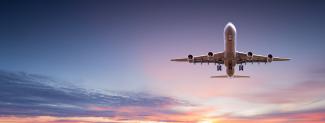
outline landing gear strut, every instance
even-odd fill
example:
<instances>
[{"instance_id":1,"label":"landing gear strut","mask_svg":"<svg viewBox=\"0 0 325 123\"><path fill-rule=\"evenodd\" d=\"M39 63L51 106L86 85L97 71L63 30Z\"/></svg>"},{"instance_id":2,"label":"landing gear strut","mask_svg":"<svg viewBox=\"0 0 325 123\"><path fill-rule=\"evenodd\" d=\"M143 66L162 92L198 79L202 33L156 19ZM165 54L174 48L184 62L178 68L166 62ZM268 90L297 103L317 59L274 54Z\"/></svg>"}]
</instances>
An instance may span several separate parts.
<instances>
[{"instance_id":1,"label":"landing gear strut","mask_svg":"<svg viewBox=\"0 0 325 123\"><path fill-rule=\"evenodd\" d=\"M222 71L222 66L221 65L217 65L217 71Z\"/></svg>"},{"instance_id":2,"label":"landing gear strut","mask_svg":"<svg viewBox=\"0 0 325 123\"><path fill-rule=\"evenodd\" d=\"M244 66L243 65L239 65L239 71L244 71Z\"/></svg>"}]
</instances>

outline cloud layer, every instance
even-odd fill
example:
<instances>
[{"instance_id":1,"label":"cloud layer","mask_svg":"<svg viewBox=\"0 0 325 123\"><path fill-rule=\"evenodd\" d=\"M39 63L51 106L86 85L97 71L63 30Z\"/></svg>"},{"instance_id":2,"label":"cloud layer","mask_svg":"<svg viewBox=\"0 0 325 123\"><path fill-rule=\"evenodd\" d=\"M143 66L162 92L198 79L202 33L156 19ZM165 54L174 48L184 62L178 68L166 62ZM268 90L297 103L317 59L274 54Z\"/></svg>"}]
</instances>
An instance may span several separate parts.
<instances>
[{"instance_id":1,"label":"cloud layer","mask_svg":"<svg viewBox=\"0 0 325 123\"><path fill-rule=\"evenodd\" d=\"M97 91L91 91L84 89L71 86L58 85L65 83L63 82L57 81L51 78L37 75L22 73L17 73L2 71L0 73L0 115L5 116L13 115L16 116L42 116L65 117L108 117L122 119L143 119L159 115L177 115L182 113L172 109L176 106L187 106L188 104L182 101L168 97L156 96L144 93L109 93L111 94Z\"/></svg>"},{"instance_id":2,"label":"cloud layer","mask_svg":"<svg viewBox=\"0 0 325 123\"><path fill-rule=\"evenodd\" d=\"M146 93L95 91L77 87L65 82L48 77L20 72L14 72L0 71L0 122L20 122L31 123L35 122L46 123L58 123L81 122L89 123L106 122L110 123L117 122L156 122L195 123L206 122L211 123L215 121L235 123L242 122L264 122L277 123L292 122L309 123L314 122L316 123L325 121L325 115L323 95L324 83L317 81L309 81L298 83L294 85L271 91L243 93L242 95L224 95L224 97L230 97L250 102L253 104L276 106L270 110L252 115L240 115L240 112L227 112L218 114L220 109L221 113L224 109L220 103L213 105L194 105L186 101L164 96L157 96ZM219 103L223 101L220 97L218 99ZM235 106L227 108L237 108ZM318 100L310 101L314 99Z\"/></svg>"}]
</instances>

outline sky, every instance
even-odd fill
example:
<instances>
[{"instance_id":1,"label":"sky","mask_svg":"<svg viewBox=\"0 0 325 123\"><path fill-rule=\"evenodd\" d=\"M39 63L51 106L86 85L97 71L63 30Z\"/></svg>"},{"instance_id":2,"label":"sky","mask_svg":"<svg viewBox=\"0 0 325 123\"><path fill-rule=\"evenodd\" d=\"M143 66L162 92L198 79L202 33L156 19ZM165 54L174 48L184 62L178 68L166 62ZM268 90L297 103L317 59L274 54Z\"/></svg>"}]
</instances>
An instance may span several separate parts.
<instances>
[{"instance_id":1,"label":"sky","mask_svg":"<svg viewBox=\"0 0 325 123\"><path fill-rule=\"evenodd\" d=\"M309 1L305 0L202 0L129 0L51 0L47 1L35 0L26 1L6 0L0 2L0 105L0 122L9 123L124 123L255 123L259 122L272 123L325 123L325 68L323 64L325 48L325 14L325 2L318 0ZM187 57L188 54L197 55L204 55L210 52L224 51L223 31L224 27L230 21L237 27L237 50L257 54L292 58L287 62L277 62L245 65L245 71L235 71L240 75L250 75L250 79L211 79L211 75L224 75L225 71L218 72L215 65L180 63L171 62L170 59Z\"/></svg>"}]
</instances>

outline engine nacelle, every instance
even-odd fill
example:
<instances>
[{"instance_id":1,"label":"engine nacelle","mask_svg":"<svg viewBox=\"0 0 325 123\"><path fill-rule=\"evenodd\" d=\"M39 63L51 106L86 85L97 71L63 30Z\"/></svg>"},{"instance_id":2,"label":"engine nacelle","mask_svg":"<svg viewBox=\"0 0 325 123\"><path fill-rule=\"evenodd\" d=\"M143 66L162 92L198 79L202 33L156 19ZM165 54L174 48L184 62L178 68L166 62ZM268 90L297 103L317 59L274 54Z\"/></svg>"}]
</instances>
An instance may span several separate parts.
<instances>
[{"instance_id":1,"label":"engine nacelle","mask_svg":"<svg viewBox=\"0 0 325 123\"><path fill-rule=\"evenodd\" d=\"M248 52L247 55L248 60L252 60L253 56L253 53L252 52Z\"/></svg>"},{"instance_id":2,"label":"engine nacelle","mask_svg":"<svg viewBox=\"0 0 325 123\"><path fill-rule=\"evenodd\" d=\"M213 53L212 52L208 52L208 60L212 60L213 58Z\"/></svg>"},{"instance_id":3,"label":"engine nacelle","mask_svg":"<svg viewBox=\"0 0 325 123\"><path fill-rule=\"evenodd\" d=\"M190 63L194 61L194 59L193 55L189 54L191 55L188 55L188 62Z\"/></svg>"},{"instance_id":4,"label":"engine nacelle","mask_svg":"<svg viewBox=\"0 0 325 123\"><path fill-rule=\"evenodd\" d=\"M268 54L267 58L267 62L272 62L273 61L273 57L272 54Z\"/></svg>"}]
</instances>

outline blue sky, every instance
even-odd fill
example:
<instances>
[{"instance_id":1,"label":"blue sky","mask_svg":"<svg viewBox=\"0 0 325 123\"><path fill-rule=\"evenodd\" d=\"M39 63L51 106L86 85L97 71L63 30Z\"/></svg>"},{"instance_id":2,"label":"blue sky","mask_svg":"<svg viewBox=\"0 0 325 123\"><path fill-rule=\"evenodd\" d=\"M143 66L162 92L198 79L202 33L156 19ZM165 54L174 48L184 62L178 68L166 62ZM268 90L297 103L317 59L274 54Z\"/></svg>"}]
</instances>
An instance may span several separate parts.
<instances>
[{"instance_id":1,"label":"blue sky","mask_svg":"<svg viewBox=\"0 0 325 123\"><path fill-rule=\"evenodd\" d=\"M184 106L186 111L194 109L205 109L211 107L222 110L214 110L201 113L206 118L213 118L234 112L234 116L249 116L269 114L270 112L289 113L286 109L299 107L303 104L321 100L305 109L297 109L292 112L314 111L316 109L322 110L324 106L324 76L323 57L325 41L323 33L325 29L324 2L317 0L312 2L300 0L294 1L287 0L281 1L266 1L250 0L246 1L232 0L177 0L153 1L145 0L133 1L129 0L93 1L62 1L1 1L0 35L0 69L7 73L13 74L19 78L21 72L54 78L58 85L65 83L87 90L100 90L149 94L158 97L166 97L177 100L185 100L198 106L191 107L174 104L173 108L168 107L166 110L178 111L184 113ZM185 57L189 54L198 55L206 54L211 51L216 52L223 50L223 28L229 22L233 22L237 29L237 50L245 52L251 52L264 55L271 54L275 56L293 58L288 62L247 65L244 72L238 73L244 75L250 75L252 79L240 80L222 80L210 79L209 76L225 74L217 71L215 66L184 64L170 62L171 58ZM27 95L10 91L19 98ZM307 91L306 94L296 95L292 91L297 93L301 91ZM8 80L1 77L3 86ZM0 101L6 102L7 98L1 97ZM230 108L235 105L242 105L242 107ZM258 105L255 110L250 110L254 105ZM34 95L42 98L47 95ZM81 94L77 88L77 97ZM285 100L289 95L292 99ZM71 105L80 105L70 102ZM193 116L197 114L189 114Z\"/></svg>"}]
</instances>

